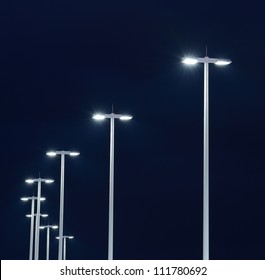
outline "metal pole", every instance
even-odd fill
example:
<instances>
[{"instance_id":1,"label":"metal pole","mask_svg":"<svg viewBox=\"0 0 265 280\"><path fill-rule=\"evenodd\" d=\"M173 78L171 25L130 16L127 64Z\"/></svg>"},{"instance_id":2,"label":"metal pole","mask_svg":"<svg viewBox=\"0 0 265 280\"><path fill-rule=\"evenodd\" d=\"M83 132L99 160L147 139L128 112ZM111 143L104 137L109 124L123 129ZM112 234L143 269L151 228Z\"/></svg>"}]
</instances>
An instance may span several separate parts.
<instances>
[{"instance_id":1,"label":"metal pole","mask_svg":"<svg viewBox=\"0 0 265 280\"><path fill-rule=\"evenodd\" d=\"M29 256L29 260L32 260L33 258L33 242L34 226L34 211L35 199L36 198L32 197L31 208L31 217L30 234L30 241Z\"/></svg>"},{"instance_id":2,"label":"metal pole","mask_svg":"<svg viewBox=\"0 0 265 280\"><path fill-rule=\"evenodd\" d=\"M38 260L39 256L39 235L40 217L40 207L41 189L41 182L42 181L38 180L38 188L37 205L37 212L36 216L35 231L35 260Z\"/></svg>"},{"instance_id":3,"label":"metal pole","mask_svg":"<svg viewBox=\"0 0 265 280\"><path fill-rule=\"evenodd\" d=\"M114 116L111 116L110 121L110 165L109 184L109 226L108 251L108 260L113 260L113 235L114 219L113 215L114 209Z\"/></svg>"},{"instance_id":4,"label":"metal pole","mask_svg":"<svg viewBox=\"0 0 265 280\"><path fill-rule=\"evenodd\" d=\"M47 238L46 253L46 260L49 260L49 253L50 239L50 228L51 227L47 226Z\"/></svg>"},{"instance_id":5,"label":"metal pole","mask_svg":"<svg viewBox=\"0 0 265 280\"><path fill-rule=\"evenodd\" d=\"M64 250L63 259L66 260L66 237L62 238L64 239L64 249L63 252Z\"/></svg>"},{"instance_id":6,"label":"metal pole","mask_svg":"<svg viewBox=\"0 0 265 280\"><path fill-rule=\"evenodd\" d=\"M203 260L209 260L209 63L207 60L208 57L205 57L206 61L204 63L204 144L203 167Z\"/></svg>"},{"instance_id":7,"label":"metal pole","mask_svg":"<svg viewBox=\"0 0 265 280\"><path fill-rule=\"evenodd\" d=\"M59 239L58 256L58 260L62 260L63 241L63 225L64 207L64 180L65 162L65 155L63 152L61 155L61 177L60 196L60 208L59 227Z\"/></svg>"}]
</instances>

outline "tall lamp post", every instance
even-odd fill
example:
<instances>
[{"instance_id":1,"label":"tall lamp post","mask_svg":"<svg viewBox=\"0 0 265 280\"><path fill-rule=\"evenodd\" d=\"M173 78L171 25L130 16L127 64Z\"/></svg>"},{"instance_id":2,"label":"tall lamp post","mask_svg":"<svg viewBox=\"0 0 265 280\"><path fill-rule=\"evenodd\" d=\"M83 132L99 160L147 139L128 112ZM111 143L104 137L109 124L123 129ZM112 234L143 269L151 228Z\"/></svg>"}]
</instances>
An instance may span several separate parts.
<instances>
[{"instance_id":1,"label":"tall lamp post","mask_svg":"<svg viewBox=\"0 0 265 280\"><path fill-rule=\"evenodd\" d=\"M50 179L37 178L35 179L28 179L24 181L29 184L38 183L37 203L37 205L36 221L35 226L35 246L34 259L37 260L38 260L39 256L39 235L40 217L40 207L41 189L41 184L42 182L48 184L54 182L54 180Z\"/></svg>"},{"instance_id":2,"label":"tall lamp post","mask_svg":"<svg viewBox=\"0 0 265 280\"><path fill-rule=\"evenodd\" d=\"M228 59L209 58L207 55L203 58L186 57L182 61L183 63L189 65L194 65L198 63L204 63L204 125L203 158L203 260L209 260L209 64L214 64L220 66L224 66L230 64L232 61Z\"/></svg>"},{"instance_id":3,"label":"tall lamp post","mask_svg":"<svg viewBox=\"0 0 265 280\"><path fill-rule=\"evenodd\" d=\"M22 196L21 201L26 201L24 202L31 200L31 216L30 233L30 238L29 255L29 260L32 260L33 258L33 243L34 225L34 216L35 200L37 200L37 197L31 196L33 197L23 197ZM42 197L41 196L40 201L43 201L47 199Z\"/></svg>"},{"instance_id":4,"label":"tall lamp post","mask_svg":"<svg viewBox=\"0 0 265 280\"><path fill-rule=\"evenodd\" d=\"M63 151L50 151L45 154L51 157L54 157L58 155L62 156L61 157L61 173L60 192L60 205L59 224L59 237L58 256L58 260L62 260L63 240L62 238L63 234L63 230L64 210L64 183L65 163L65 155L68 155L72 157L78 156L80 154L79 152L71 151L67 151L61 150Z\"/></svg>"},{"instance_id":5,"label":"tall lamp post","mask_svg":"<svg viewBox=\"0 0 265 280\"><path fill-rule=\"evenodd\" d=\"M47 226L42 226L38 227L41 229L45 229L46 227L47 231L46 246L46 260L49 260L49 256L50 240L50 229L58 229L58 226L56 225L45 225Z\"/></svg>"},{"instance_id":6,"label":"tall lamp post","mask_svg":"<svg viewBox=\"0 0 265 280\"><path fill-rule=\"evenodd\" d=\"M110 119L110 161L109 182L109 225L108 244L108 260L113 260L113 238L114 216L114 121L115 119L119 119L123 121L131 120L132 116L128 115L124 115L111 113L109 114L97 114L93 115L93 119L98 120L96 121L101 121L105 119Z\"/></svg>"},{"instance_id":7,"label":"tall lamp post","mask_svg":"<svg viewBox=\"0 0 265 280\"><path fill-rule=\"evenodd\" d=\"M66 240L68 239L72 239L75 237L73 236L62 236L63 242L63 260L66 260ZM60 240L60 238L58 237L55 238Z\"/></svg>"}]
</instances>

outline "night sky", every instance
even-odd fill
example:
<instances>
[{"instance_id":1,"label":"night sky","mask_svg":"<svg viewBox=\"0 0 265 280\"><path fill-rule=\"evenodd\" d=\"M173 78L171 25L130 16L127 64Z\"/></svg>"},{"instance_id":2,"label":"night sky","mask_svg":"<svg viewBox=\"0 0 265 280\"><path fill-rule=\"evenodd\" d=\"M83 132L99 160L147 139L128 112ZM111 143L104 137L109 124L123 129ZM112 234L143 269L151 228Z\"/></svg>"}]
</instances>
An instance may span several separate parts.
<instances>
[{"instance_id":1,"label":"night sky","mask_svg":"<svg viewBox=\"0 0 265 280\"><path fill-rule=\"evenodd\" d=\"M50 213L49 224L58 224L59 212L60 159L46 157L47 150L80 150L79 158L66 157L65 178L65 209L64 234L76 236L67 243L67 259L107 259L108 227L109 149L109 121L97 122L91 118L95 112L110 113L113 103L115 113L126 113L134 116L130 122L115 121L115 205L114 228L114 259L202 259L203 75L203 66L187 67L180 62L184 55L205 56L206 44L209 57L230 58L233 63L226 67L210 66L209 78L210 110L210 259L265 259L265 69L265 31L264 6L255 1L156 1L146 0L122 1L112 0L84 1L56 0L42 1L0 0L0 107L1 149L0 164L1 184L0 207L1 214L0 259L28 259L30 221L24 216L30 212L30 203L22 203L19 197L36 195L37 186L24 183L27 177L52 177L56 183L42 186L42 193L48 200L42 204L42 212ZM51 232L51 259L57 259L57 232ZM45 259L46 233L40 232L40 258Z\"/></svg>"}]
</instances>

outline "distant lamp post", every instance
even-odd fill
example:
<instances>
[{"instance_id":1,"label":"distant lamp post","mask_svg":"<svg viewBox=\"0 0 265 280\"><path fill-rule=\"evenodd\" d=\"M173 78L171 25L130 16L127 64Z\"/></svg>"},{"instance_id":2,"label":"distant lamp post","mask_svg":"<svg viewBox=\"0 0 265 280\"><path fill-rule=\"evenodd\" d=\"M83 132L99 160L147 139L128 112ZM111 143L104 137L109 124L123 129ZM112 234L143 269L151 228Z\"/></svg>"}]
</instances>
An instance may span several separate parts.
<instances>
[{"instance_id":1,"label":"distant lamp post","mask_svg":"<svg viewBox=\"0 0 265 280\"><path fill-rule=\"evenodd\" d=\"M54 182L54 180L50 179L37 178L35 179L28 179L24 181L29 184L38 183L37 203L37 205L36 221L35 226L35 250L34 259L37 260L38 260L39 256L39 235L40 217L40 207L41 189L41 183L44 183L49 184Z\"/></svg>"},{"instance_id":2,"label":"distant lamp post","mask_svg":"<svg viewBox=\"0 0 265 280\"><path fill-rule=\"evenodd\" d=\"M74 151L67 151L61 150L63 151L50 151L45 154L51 157L54 157L58 155L62 156L61 157L61 173L60 192L60 202L59 231L59 236L58 255L58 260L62 260L63 241L62 239L63 233L64 209L64 183L65 163L65 155L70 155L68 156L75 157L77 156L81 153Z\"/></svg>"},{"instance_id":3,"label":"distant lamp post","mask_svg":"<svg viewBox=\"0 0 265 280\"><path fill-rule=\"evenodd\" d=\"M66 260L66 240L68 239L72 239L75 237L73 236L62 236L63 242L63 260ZM58 237L55 238L60 240L60 238Z\"/></svg>"},{"instance_id":4,"label":"distant lamp post","mask_svg":"<svg viewBox=\"0 0 265 280\"><path fill-rule=\"evenodd\" d=\"M203 58L186 57L182 61L183 63L189 65L194 65L198 63L204 63L204 140L203 149L204 153L203 158L203 260L209 260L209 89L208 91L209 85L209 64L214 64L220 66L224 66L230 64L232 61L228 59L224 59L210 58L207 55Z\"/></svg>"},{"instance_id":5,"label":"distant lamp post","mask_svg":"<svg viewBox=\"0 0 265 280\"><path fill-rule=\"evenodd\" d=\"M114 121L115 119L119 119L123 121L127 121L132 119L132 116L128 115L124 115L111 113L109 114L97 114L93 115L93 119L99 121L101 121L105 119L110 119L110 161L109 182L109 225L108 246L108 260L113 260L113 238L114 216Z\"/></svg>"},{"instance_id":6,"label":"distant lamp post","mask_svg":"<svg viewBox=\"0 0 265 280\"><path fill-rule=\"evenodd\" d=\"M20 200L26 202L31 200L31 217L30 234L30 238L29 255L29 260L32 260L33 258L33 243L34 225L34 216L35 200L37 200L37 197L31 196L33 197L24 197L20 198ZM40 201L44 201L47 199L42 197L41 196Z\"/></svg>"},{"instance_id":7,"label":"distant lamp post","mask_svg":"<svg viewBox=\"0 0 265 280\"><path fill-rule=\"evenodd\" d=\"M44 226L41 226L38 228L43 229L47 229L46 247L46 260L49 260L49 256L50 244L50 229L58 229L58 226L56 225L48 225Z\"/></svg>"}]
</instances>

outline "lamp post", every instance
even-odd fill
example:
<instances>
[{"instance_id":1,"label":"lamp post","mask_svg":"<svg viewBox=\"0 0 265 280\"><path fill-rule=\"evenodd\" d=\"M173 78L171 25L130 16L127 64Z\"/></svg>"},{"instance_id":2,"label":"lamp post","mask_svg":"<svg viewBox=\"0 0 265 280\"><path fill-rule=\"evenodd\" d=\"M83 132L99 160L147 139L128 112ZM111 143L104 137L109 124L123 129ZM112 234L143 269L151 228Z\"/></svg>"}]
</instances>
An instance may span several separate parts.
<instances>
[{"instance_id":1,"label":"lamp post","mask_svg":"<svg viewBox=\"0 0 265 280\"><path fill-rule=\"evenodd\" d=\"M109 114L97 114L93 115L93 119L98 120L96 121L101 121L105 119L110 119L110 160L109 181L109 225L108 244L108 260L113 260L113 238L114 216L114 121L115 119L119 119L123 121L131 120L132 116L128 115L124 115L111 113Z\"/></svg>"},{"instance_id":2,"label":"lamp post","mask_svg":"<svg viewBox=\"0 0 265 280\"><path fill-rule=\"evenodd\" d=\"M209 64L214 64L220 66L224 66L230 64L232 61L228 59L224 59L210 58L207 55L203 58L186 57L182 61L183 63L189 65L194 65L198 63L204 63L204 125L203 158L203 260L209 260Z\"/></svg>"},{"instance_id":3,"label":"lamp post","mask_svg":"<svg viewBox=\"0 0 265 280\"><path fill-rule=\"evenodd\" d=\"M50 229L58 229L58 226L56 225L45 225L47 226L42 226L38 227L41 229L45 229L46 227L47 231L46 246L46 260L49 260L49 255L50 239Z\"/></svg>"},{"instance_id":4,"label":"lamp post","mask_svg":"<svg viewBox=\"0 0 265 280\"><path fill-rule=\"evenodd\" d=\"M75 237L73 236L62 236L63 242L63 260L66 260L66 239L72 239ZM60 240L60 238L58 237L55 238Z\"/></svg>"},{"instance_id":5,"label":"lamp post","mask_svg":"<svg viewBox=\"0 0 265 280\"><path fill-rule=\"evenodd\" d=\"M33 197L23 197L22 196L21 201L26 201L24 202L31 200L31 216L30 233L30 238L29 255L29 260L32 260L33 258L33 241L34 223L34 216L35 200L37 200L37 197L31 196ZM41 196L40 201L43 201L47 199L42 197Z\"/></svg>"},{"instance_id":6,"label":"lamp post","mask_svg":"<svg viewBox=\"0 0 265 280\"><path fill-rule=\"evenodd\" d=\"M48 184L54 182L54 180L49 179L37 178L35 179L28 179L24 181L29 184L38 183L37 203L37 209L35 227L35 246L34 259L37 260L38 260L39 256L39 234L40 216L40 207L41 189L41 183L43 182Z\"/></svg>"},{"instance_id":7,"label":"lamp post","mask_svg":"<svg viewBox=\"0 0 265 280\"><path fill-rule=\"evenodd\" d=\"M81 153L77 152L71 151L67 151L61 150L63 151L50 151L45 154L51 157L54 157L58 155L62 156L61 157L61 173L60 192L60 205L59 224L59 237L58 256L58 260L62 260L62 253L63 247L62 249L63 243L62 237L63 235L63 229L64 209L64 183L65 163L65 155L68 155L72 157L78 156Z\"/></svg>"}]
</instances>

